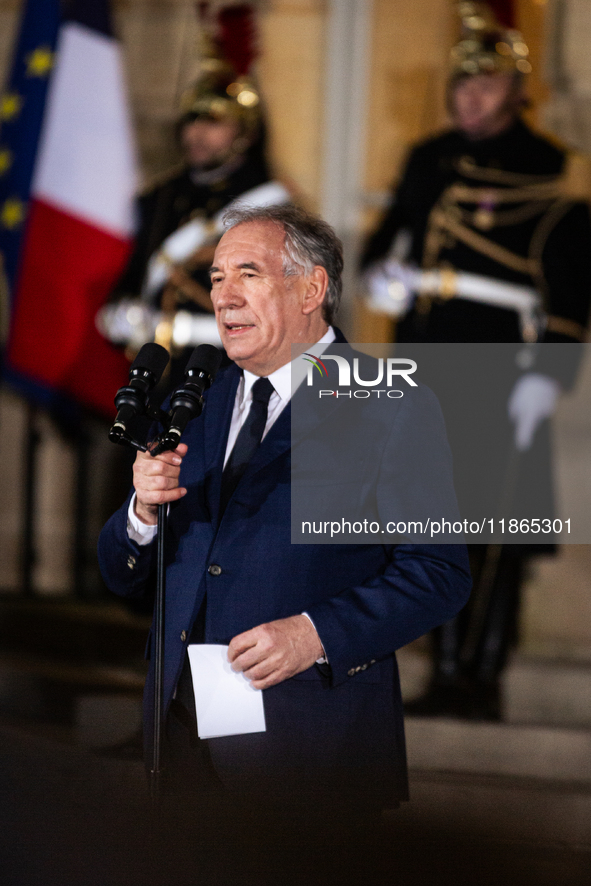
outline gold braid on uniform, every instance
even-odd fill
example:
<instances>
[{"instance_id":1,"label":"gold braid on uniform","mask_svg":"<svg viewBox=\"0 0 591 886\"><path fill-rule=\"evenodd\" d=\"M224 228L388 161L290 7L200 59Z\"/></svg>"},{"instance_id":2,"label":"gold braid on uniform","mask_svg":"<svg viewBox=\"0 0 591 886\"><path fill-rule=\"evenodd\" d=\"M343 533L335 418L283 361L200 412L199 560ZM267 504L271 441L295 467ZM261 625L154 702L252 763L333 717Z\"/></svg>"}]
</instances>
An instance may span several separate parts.
<instances>
[{"instance_id":1,"label":"gold braid on uniform","mask_svg":"<svg viewBox=\"0 0 591 886\"><path fill-rule=\"evenodd\" d=\"M514 203L531 201L552 200L563 194L559 181L555 177L552 182L547 182L529 185L523 185L519 187L495 188L483 187L482 185L475 187L456 182L448 188L445 193L450 193L457 200L464 202L477 202L493 195L497 203Z\"/></svg>"},{"instance_id":2,"label":"gold braid on uniform","mask_svg":"<svg viewBox=\"0 0 591 886\"><path fill-rule=\"evenodd\" d=\"M423 267L428 269L435 267L440 251L446 244L446 234L450 234L455 238L463 242L477 252L483 254L504 266L523 274L533 276L538 274L538 268L532 259L517 254L473 230L453 216L462 213L458 206L453 208L457 211L452 215L449 211L448 207L436 205L431 212L429 218L429 226L425 243Z\"/></svg>"},{"instance_id":3,"label":"gold braid on uniform","mask_svg":"<svg viewBox=\"0 0 591 886\"><path fill-rule=\"evenodd\" d=\"M533 234L532 238L530 242L529 253L540 269L534 279L534 280L546 302L547 308L547 284L543 272L542 258L544 248L549 236L554 228L574 204L570 201L562 199L558 199L549 209L541 219Z\"/></svg>"},{"instance_id":4,"label":"gold braid on uniform","mask_svg":"<svg viewBox=\"0 0 591 886\"><path fill-rule=\"evenodd\" d=\"M456 161L455 168L463 177L475 179L482 182L489 182L509 187L513 186L518 187L530 185L542 185L546 183L554 183L558 181L556 174L536 175L512 172L488 167L480 167L469 157L465 156Z\"/></svg>"},{"instance_id":5,"label":"gold braid on uniform","mask_svg":"<svg viewBox=\"0 0 591 886\"><path fill-rule=\"evenodd\" d=\"M557 197L559 192L556 187L536 186L525 188L499 191L488 188L471 188L460 184L449 187L445 193L446 198L457 206L463 220L468 223L472 222L477 227L481 227L478 222L478 210L474 211L462 209L459 204L464 203L480 205L493 198L495 205L505 203L518 202L523 204L512 209L495 211L491 226L497 227L518 224L539 214L549 207Z\"/></svg>"},{"instance_id":6,"label":"gold braid on uniform","mask_svg":"<svg viewBox=\"0 0 591 886\"><path fill-rule=\"evenodd\" d=\"M475 187L456 182L444 191L430 213L423 255L423 269L448 266L439 260L440 252L450 245L450 239L459 240L476 252L486 256L502 266L531 277L547 305L547 285L543 271L543 250L553 229L574 204L572 190L569 186L569 164L561 176L535 176L479 167L469 157L462 157L455 166L464 177L506 186L494 188ZM498 244L485 235L483 231L519 223L537 216L542 216L533 234L527 256L520 255ZM586 329L579 324L568 319L550 315L547 319L547 329L582 341L586 340ZM418 306L422 313L428 311L433 298L428 293L421 295ZM481 210L482 205L487 203L494 206L494 210ZM499 203L507 208L497 211ZM511 203L522 205L508 208ZM476 206L474 210L465 207Z\"/></svg>"}]
</instances>

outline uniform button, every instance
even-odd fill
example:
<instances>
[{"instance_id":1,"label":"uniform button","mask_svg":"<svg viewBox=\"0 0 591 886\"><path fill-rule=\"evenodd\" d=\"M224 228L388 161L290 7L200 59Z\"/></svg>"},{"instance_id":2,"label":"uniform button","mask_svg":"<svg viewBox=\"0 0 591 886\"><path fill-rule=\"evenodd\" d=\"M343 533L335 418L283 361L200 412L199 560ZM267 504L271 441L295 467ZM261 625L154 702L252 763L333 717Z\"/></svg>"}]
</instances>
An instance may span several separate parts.
<instances>
[{"instance_id":1,"label":"uniform button","mask_svg":"<svg viewBox=\"0 0 591 886\"><path fill-rule=\"evenodd\" d=\"M374 665L376 662L376 660L374 659L370 661L370 665Z\"/></svg>"},{"instance_id":2,"label":"uniform button","mask_svg":"<svg viewBox=\"0 0 591 886\"><path fill-rule=\"evenodd\" d=\"M218 576L222 573L222 569L219 565L215 564L211 564L208 568L208 571L210 575L214 576Z\"/></svg>"},{"instance_id":3,"label":"uniform button","mask_svg":"<svg viewBox=\"0 0 591 886\"><path fill-rule=\"evenodd\" d=\"M355 670L356 669L352 668L348 671L348 676L354 676L355 674Z\"/></svg>"},{"instance_id":4,"label":"uniform button","mask_svg":"<svg viewBox=\"0 0 591 886\"><path fill-rule=\"evenodd\" d=\"M130 569L134 569L136 564L136 558L130 555L127 560L127 564Z\"/></svg>"},{"instance_id":5,"label":"uniform button","mask_svg":"<svg viewBox=\"0 0 591 886\"><path fill-rule=\"evenodd\" d=\"M362 669L361 666L357 666L355 669L355 673L359 673L361 670Z\"/></svg>"},{"instance_id":6,"label":"uniform button","mask_svg":"<svg viewBox=\"0 0 591 886\"><path fill-rule=\"evenodd\" d=\"M180 634L180 638L182 642L185 642L187 638L187 633L184 629Z\"/></svg>"},{"instance_id":7,"label":"uniform button","mask_svg":"<svg viewBox=\"0 0 591 886\"><path fill-rule=\"evenodd\" d=\"M368 665L366 662L365 664L361 666L361 671L365 671L368 667Z\"/></svg>"}]
</instances>

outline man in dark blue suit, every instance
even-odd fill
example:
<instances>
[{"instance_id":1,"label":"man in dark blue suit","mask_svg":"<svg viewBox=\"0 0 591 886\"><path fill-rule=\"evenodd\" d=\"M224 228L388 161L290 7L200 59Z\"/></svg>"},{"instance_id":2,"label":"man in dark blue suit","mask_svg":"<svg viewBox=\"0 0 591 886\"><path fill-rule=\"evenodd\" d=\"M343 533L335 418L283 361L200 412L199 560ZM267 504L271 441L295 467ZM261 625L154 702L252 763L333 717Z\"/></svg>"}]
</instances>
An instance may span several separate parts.
<instances>
[{"instance_id":1,"label":"man in dark blue suit","mask_svg":"<svg viewBox=\"0 0 591 886\"><path fill-rule=\"evenodd\" d=\"M167 547L165 698L170 768L179 791L212 789L238 797L255 796L280 808L320 810L328 823L335 808L380 809L408 797L402 707L395 650L453 616L464 604L471 587L464 545L409 544L292 544L290 513L290 416L292 347L345 341L332 324L341 294L342 246L328 225L292 206L235 212L218 246L211 271L212 298L223 344L233 363L220 372L207 394L203 415L190 425L178 450L155 457L139 453L134 468L135 493L104 528L98 549L104 577L112 591L130 597L149 593L155 564L154 538L158 504L170 504ZM186 646L194 641L229 645L228 660L263 692L266 732L197 740ZM412 449L417 424L410 397L396 401L380 459L369 465L378 502L396 494L396 467L406 440ZM438 471L425 472L426 479L451 490L451 471L441 416L425 388L431 429L420 437ZM258 424L264 438L244 466L244 428ZM151 674L145 698L151 699Z\"/></svg>"}]
</instances>

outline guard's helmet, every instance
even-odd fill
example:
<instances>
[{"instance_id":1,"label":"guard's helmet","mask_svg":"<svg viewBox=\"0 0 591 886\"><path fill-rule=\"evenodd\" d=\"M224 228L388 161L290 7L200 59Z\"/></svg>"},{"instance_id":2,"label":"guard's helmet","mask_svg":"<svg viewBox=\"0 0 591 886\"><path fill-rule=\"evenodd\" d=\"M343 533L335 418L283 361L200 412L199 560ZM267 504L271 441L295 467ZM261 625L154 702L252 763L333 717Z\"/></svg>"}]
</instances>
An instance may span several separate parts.
<instances>
[{"instance_id":1,"label":"guard's helmet","mask_svg":"<svg viewBox=\"0 0 591 886\"><path fill-rule=\"evenodd\" d=\"M221 60L211 58L202 63L203 72L195 82L182 93L180 103L180 124L199 118L218 120L233 120L239 123L242 133L247 136L254 134L261 120L261 102L259 93L252 79L245 76L237 76L231 65Z\"/></svg>"},{"instance_id":2,"label":"guard's helmet","mask_svg":"<svg viewBox=\"0 0 591 886\"><path fill-rule=\"evenodd\" d=\"M260 93L251 74L251 67L256 54L256 32L254 12L249 5L237 5L219 10L211 9L212 4L202 3L198 5L200 23L200 33L198 42L199 76L180 96L180 124L199 118L236 121L240 126L242 135L249 139L253 138L262 121L262 105Z\"/></svg>"},{"instance_id":3,"label":"guard's helmet","mask_svg":"<svg viewBox=\"0 0 591 886\"><path fill-rule=\"evenodd\" d=\"M528 59L529 51L520 32L514 29L505 27L500 24L489 6L485 3L463 0L457 4L457 10L461 20L461 39L451 50L450 56L452 80L465 76L501 72L513 72L517 74L529 74L532 69Z\"/></svg>"}]
</instances>

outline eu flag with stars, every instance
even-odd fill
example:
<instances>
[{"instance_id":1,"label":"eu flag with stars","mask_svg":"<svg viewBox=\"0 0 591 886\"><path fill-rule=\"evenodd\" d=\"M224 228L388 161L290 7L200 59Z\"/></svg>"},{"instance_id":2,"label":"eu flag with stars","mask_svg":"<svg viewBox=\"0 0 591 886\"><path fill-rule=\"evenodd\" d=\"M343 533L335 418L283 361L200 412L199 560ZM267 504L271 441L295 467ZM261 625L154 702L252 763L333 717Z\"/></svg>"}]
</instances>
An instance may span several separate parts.
<instances>
[{"instance_id":1,"label":"eu flag with stars","mask_svg":"<svg viewBox=\"0 0 591 886\"><path fill-rule=\"evenodd\" d=\"M109 417L114 415L113 396L127 378L129 363L96 329L95 316L109 296L128 258L134 231L133 201L136 182L136 164L120 47L112 32L109 0L26 0L12 73L0 100L0 251L3 258L5 284L10 294L10 324L3 370L5 380L14 388L40 404L53 408L75 403Z\"/></svg>"},{"instance_id":2,"label":"eu flag with stars","mask_svg":"<svg viewBox=\"0 0 591 886\"><path fill-rule=\"evenodd\" d=\"M29 197L42 124L50 73L52 69L60 21L60 0L31 0L27 3L22 19L10 77L0 97L0 254L10 299L14 298L16 278L23 234L25 227Z\"/></svg>"}]
</instances>

